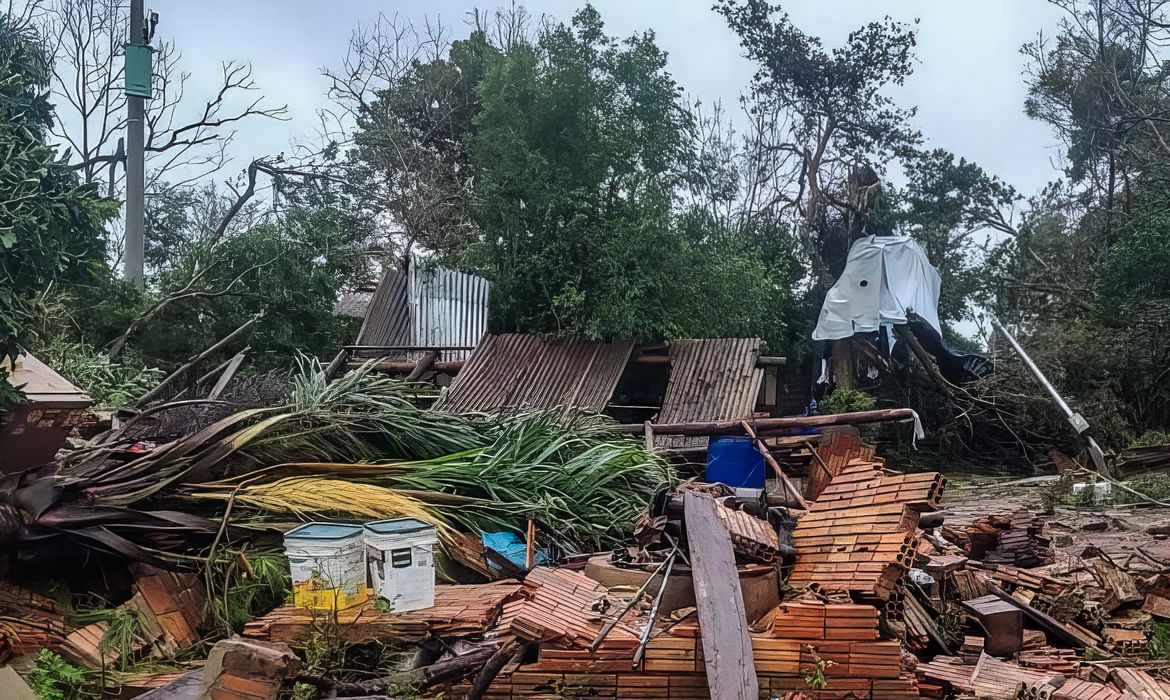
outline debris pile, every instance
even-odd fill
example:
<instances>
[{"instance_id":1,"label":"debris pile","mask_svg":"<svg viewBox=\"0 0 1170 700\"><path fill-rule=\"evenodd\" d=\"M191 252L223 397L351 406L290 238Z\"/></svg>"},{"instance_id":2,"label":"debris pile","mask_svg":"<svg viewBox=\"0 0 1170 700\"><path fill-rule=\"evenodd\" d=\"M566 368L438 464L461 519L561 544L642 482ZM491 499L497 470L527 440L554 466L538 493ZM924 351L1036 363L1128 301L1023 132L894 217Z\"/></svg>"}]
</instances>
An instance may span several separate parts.
<instances>
[{"instance_id":1,"label":"debris pile","mask_svg":"<svg viewBox=\"0 0 1170 700\"><path fill-rule=\"evenodd\" d=\"M679 481L664 458L605 422L518 412L495 418L441 414L389 395L402 388L349 375L279 408L205 418L189 433L151 444L126 426L55 466L14 476L7 483L30 509L18 539L25 551L49 540L64 550L86 541L106 583L81 595L107 602L100 615L80 614L69 597L0 580L0 660L52 651L62 662L99 673L106 692L130 697L156 687L160 697L276 698L296 687L303 697L391 697L403 686L420 696L502 700L561 697L875 700L974 697L1008 700L1095 700L1170 699L1160 655L1170 655L1170 599L1170 565L1139 545L1122 561L1127 544L1108 519L1080 528L1056 524L1039 511L1016 502L943 505L946 478L938 472L899 473L847 427L800 437L799 466L768 454L776 480L768 490ZM273 544L325 530L352 533L333 548L347 581L319 582L333 569L288 548L272 577ZM395 572L426 577L418 609L370 594L370 585ZM243 609L235 597L259 589L271 596L267 604ZM761 452L787 435L763 435L743 422ZM345 521L297 527L294 518ZM385 535L379 548L362 538L374 530ZM442 577L430 599L433 570Z\"/></svg>"}]
</instances>

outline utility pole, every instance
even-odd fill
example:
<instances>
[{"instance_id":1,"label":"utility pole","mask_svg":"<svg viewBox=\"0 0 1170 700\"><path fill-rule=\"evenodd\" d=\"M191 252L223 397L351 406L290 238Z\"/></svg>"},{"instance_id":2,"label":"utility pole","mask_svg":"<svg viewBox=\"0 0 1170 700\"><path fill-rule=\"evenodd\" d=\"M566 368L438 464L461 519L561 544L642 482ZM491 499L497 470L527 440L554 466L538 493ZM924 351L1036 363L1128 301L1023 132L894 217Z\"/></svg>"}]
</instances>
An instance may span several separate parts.
<instances>
[{"instance_id":1,"label":"utility pole","mask_svg":"<svg viewBox=\"0 0 1170 700\"><path fill-rule=\"evenodd\" d=\"M144 124L145 98L130 87L130 54L142 51L134 47L146 47L143 0L131 0L127 54L127 104L128 114L127 127L126 204L124 272L124 279L140 289L144 287L144 192L145 184L144 161ZM149 48L145 52L149 58Z\"/></svg>"}]
</instances>

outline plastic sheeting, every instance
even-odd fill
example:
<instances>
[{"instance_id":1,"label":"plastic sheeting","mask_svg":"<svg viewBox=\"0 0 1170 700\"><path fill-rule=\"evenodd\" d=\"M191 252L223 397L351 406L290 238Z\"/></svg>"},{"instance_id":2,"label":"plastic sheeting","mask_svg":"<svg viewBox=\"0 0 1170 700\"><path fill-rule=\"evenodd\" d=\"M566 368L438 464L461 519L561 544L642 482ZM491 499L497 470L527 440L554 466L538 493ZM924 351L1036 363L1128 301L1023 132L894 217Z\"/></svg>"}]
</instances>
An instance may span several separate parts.
<instances>
[{"instance_id":1,"label":"plastic sheeting","mask_svg":"<svg viewBox=\"0 0 1170 700\"><path fill-rule=\"evenodd\" d=\"M916 314L941 333L937 310L941 279L921 246L910 237L870 236L858 240L851 247L843 274L826 296L813 336L813 340L836 340L850 337L857 333L878 331L881 325L907 323L907 309Z\"/></svg>"}]
</instances>

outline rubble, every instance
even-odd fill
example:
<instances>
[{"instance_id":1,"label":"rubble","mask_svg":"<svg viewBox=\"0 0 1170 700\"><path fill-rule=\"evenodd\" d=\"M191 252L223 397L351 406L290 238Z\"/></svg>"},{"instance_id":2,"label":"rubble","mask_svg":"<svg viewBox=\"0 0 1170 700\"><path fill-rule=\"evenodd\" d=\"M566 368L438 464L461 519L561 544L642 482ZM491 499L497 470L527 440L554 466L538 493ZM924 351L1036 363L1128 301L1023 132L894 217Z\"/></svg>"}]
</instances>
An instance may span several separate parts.
<instances>
[{"instance_id":1,"label":"rubble","mask_svg":"<svg viewBox=\"0 0 1170 700\"><path fill-rule=\"evenodd\" d=\"M202 670L200 696L214 700L277 700L286 681L295 677L300 661L287 644L234 638L218 642L212 649Z\"/></svg>"},{"instance_id":2,"label":"rubble","mask_svg":"<svg viewBox=\"0 0 1170 700\"><path fill-rule=\"evenodd\" d=\"M898 472L848 425L847 413L791 423L736 421L656 425L664 434L700 437L740 429L769 457L772 470L784 475L764 490L664 479L659 490L625 496L622 522L601 522L609 482L590 481L591 527L605 528L607 547L558 547L555 528L531 511L511 513L524 500L415 489L398 492L374 482L404 465L358 464L294 465L330 478L272 472L270 482L199 482L169 498L220 506L222 522L169 509L149 517L234 541L236 548L220 559L178 556L183 565L126 563L138 550L118 539L123 568L102 591L81 592L89 602L108 601L99 617L78 615L71 602L0 579L0 659L15 659L48 650L84 672L101 674L106 693L164 699L187 697L276 700L298 684L321 697L391 697L404 686L420 697L508 700L524 698L782 698L786 700L907 700L914 698L1121 700L1170 698L1169 665L1152 659L1169 654L1170 582L1170 547L1152 526L1166 514L1064 512L1051 518L1036 499L1005 490L959 488L946 495L947 479L938 471ZM353 548L353 565L345 569L360 593L305 608L306 595L273 602L229 632L224 623L230 590L212 573L225 567L240 571L233 585L258 581L246 548L294 525L231 512L257 506L256 489L297 478L297 503L377 497L434 528L437 544ZM363 566L372 556L386 566L416 566L429 573L432 559L444 558L444 581L435 585L433 606L399 611L361 586ZM115 479L169 467L165 454L183 450L209 462L221 453L191 433L122 463L104 454L86 476L112 471ZM454 511L477 508L511 524L516 546L505 557ZM906 418L901 411L864 413L863 421ZM820 425L824 433L807 437L774 433ZM322 576L319 563L298 559L298 568ZM175 546L161 526L149 542ZM558 505L560 524L571 522L574 508ZM363 501L342 512L373 513ZM231 415L213 426L246 421ZM573 543L588 542L582 525ZM198 425L208 435L224 429Z\"/></svg>"}]
</instances>

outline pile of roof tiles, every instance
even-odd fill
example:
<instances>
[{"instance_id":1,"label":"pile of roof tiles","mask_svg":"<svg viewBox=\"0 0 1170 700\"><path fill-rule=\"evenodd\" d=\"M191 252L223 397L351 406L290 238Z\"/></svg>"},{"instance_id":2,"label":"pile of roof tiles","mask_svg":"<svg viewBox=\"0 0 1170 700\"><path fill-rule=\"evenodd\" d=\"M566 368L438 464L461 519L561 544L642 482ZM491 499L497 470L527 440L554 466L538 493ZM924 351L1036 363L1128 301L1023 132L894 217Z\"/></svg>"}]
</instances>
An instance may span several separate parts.
<instances>
[{"instance_id":1,"label":"pile of roof tiles","mask_svg":"<svg viewBox=\"0 0 1170 700\"><path fill-rule=\"evenodd\" d=\"M459 639L484 635L497 622L505 601L522 587L516 581L499 581L483 584L436 586L434 606L426 609L404 613L382 612L369 605L338 611L336 634L347 644L387 641L403 643L418 643L428 638ZM242 635L256 640L300 644L309 639L320 625L320 615L305 608L289 605L277 609L247 624Z\"/></svg>"},{"instance_id":2,"label":"pile of roof tiles","mask_svg":"<svg viewBox=\"0 0 1170 700\"><path fill-rule=\"evenodd\" d=\"M539 568L528 575L524 591L507 604L495 632L500 635L512 634L535 643L535 658L500 674L485 697L499 699L540 697L655 698L709 698L701 629L693 622L671 625L650 639L641 657L636 657L638 627L646 622L645 615L625 617L593 651L589 643L599 635L605 615L595 612L608 591L579 572ZM879 614L872 605L828 604L816 600L781 604L767 616L771 623L751 636L754 665L764 698L809 690L808 677L821 667L827 684L817 698L917 698L916 679L902 670L900 643L879 640Z\"/></svg>"},{"instance_id":3,"label":"pile of roof tiles","mask_svg":"<svg viewBox=\"0 0 1170 700\"><path fill-rule=\"evenodd\" d=\"M722 698L718 668L738 665L750 678L751 697L797 700L909 700L913 698L989 698L1001 700L1170 700L1161 665L1147 665L1152 622L1170 619L1170 572L1138 579L1097 548L1055 561L1043 518L1029 511L938 513L946 480L937 472L897 473L855 436L840 434L824 441L814 456L808 511L799 512L710 484L687 483L647 519L637 546L607 562L643 585L605 585L582 570L584 559L558 567L535 567L521 577L478 584L437 586L432 608L402 613L384 612L371 605L336 612L334 633L342 644L421 645L438 638L446 648L480 656L480 664L426 689L456 699L476 688L488 700L532 698ZM198 641L207 610L199 577L140 567L126 608L143 622L130 650L138 657L166 657ZM0 615L0 654L50 648L82 666L108 668L115 661L101 645L103 622L71 630L64 611L52 600L0 583L0 610L20 610L20 615ZM781 573L787 584L751 614L741 605L738 618L703 616L700 592L718 576L700 580L700 529L689 508L698 499L714 508L704 528L719 532L731 580L764 570ZM303 645L319 632L320 614L287 605L246 625L244 643ZM659 607L658 582L671 569L695 580L692 602ZM724 626L743 632L743 646L729 656L711 651ZM502 663L481 663L489 654Z\"/></svg>"}]
</instances>

